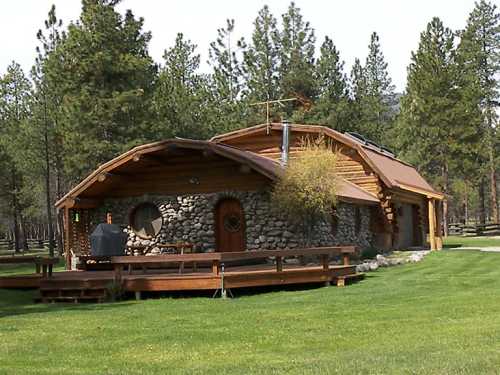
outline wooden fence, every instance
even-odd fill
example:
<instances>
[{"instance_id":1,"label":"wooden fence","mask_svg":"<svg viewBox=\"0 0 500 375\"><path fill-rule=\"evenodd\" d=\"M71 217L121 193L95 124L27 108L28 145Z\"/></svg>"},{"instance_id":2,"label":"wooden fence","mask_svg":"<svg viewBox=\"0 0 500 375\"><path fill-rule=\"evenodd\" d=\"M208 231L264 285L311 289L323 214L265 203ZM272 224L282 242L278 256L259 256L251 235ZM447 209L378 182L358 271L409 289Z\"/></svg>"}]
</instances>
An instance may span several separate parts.
<instances>
[{"instance_id":1,"label":"wooden fence","mask_svg":"<svg viewBox=\"0 0 500 375\"><path fill-rule=\"evenodd\" d=\"M448 235L467 236L500 236L500 224L483 224L467 225L460 223L451 223L448 227Z\"/></svg>"},{"instance_id":2,"label":"wooden fence","mask_svg":"<svg viewBox=\"0 0 500 375\"><path fill-rule=\"evenodd\" d=\"M49 245L49 240L48 240L32 238L26 240L28 245L29 250L30 249L48 249ZM14 242L12 239L6 238L0 238L0 250L14 250ZM55 247L58 244L54 243Z\"/></svg>"}]
</instances>

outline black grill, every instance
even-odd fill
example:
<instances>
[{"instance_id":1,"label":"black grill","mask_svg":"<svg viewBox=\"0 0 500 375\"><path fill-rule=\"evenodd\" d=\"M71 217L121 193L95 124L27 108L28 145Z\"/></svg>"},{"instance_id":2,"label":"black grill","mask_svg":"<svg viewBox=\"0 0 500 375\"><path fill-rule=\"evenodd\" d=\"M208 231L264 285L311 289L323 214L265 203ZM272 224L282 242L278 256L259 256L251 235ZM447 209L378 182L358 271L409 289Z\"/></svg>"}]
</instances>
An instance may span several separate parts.
<instances>
[{"instance_id":1,"label":"black grill","mask_svg":"<svg viewBox=\"0 0 500 375\"><path fill-rule=\"evenodd\" d=\"M119 256L124 255L127 238L127 234L123 232L121 228L118 225L101 223L97 225L97 226L90 236L91 248L91 256Z\"/></svg>"}]
</instances>

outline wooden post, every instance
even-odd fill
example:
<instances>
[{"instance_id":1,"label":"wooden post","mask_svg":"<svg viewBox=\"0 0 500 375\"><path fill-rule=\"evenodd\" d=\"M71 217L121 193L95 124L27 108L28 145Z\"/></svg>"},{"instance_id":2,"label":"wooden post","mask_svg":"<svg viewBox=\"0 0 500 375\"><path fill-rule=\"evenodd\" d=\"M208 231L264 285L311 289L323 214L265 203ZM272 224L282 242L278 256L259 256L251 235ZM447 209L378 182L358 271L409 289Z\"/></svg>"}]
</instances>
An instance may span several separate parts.
<instances>
[{"instance_id":1,"label":"wooden post","mask_svg":"<svg viewBox=\"0 0 500 375\"><path fill-rule=\"evenodd\" d=\"M437 231L436 240L436 249L438 250L442 250L442 226L443 210L443 206L442 201L437 201L436 204L436 233Z\"/></svg>"},{"instance_id":2,"label":"wooden post","mask_svg":"<svg viewBox=\"0 0 500 375\"><path fill-rule=\"evenodd\" d=\"M276 271L278 272L282 272L283 270L283 266L282 257L280 256L276 256Z\"/></svg>"},{"instance_id":3,"label":"wooden post","mask_svg":"<svg viewBox=\"0 0 500 375\"><path fill-rule=\"evenodd\" d=\"M66 205L64 208L64 215L63 219L64 229L64 248L66 264L66 269L71 269L71 249L70 228L70 218L69 209Z\"/></svg>"},{"instance_id":4,"label":"wooden post","mask_svg":"<svg viewBox=\"0 0 500 375\"><path fill-rule=\"evenodd\" d=\"M340 277L337 278L337 286L340 287L344 287L345 285L345 277L340 276Z\"/></svg>"},{"instance_id":5,"label":"wooden post","mask_svg":"<svg viewBox=\"0 0 500 375\"><path fill-rule=\"evenodd\" d=\"M329 269L329 255L327 254L322 254L321 257L321 261L323 269L323 270L328 271Z\"/></svg>"},{"instance_id":6,"label":"wooden post","mask_svg":"<svg viewBox=\"0 0 500 375\"><path fill-rule=\"evenodd\" d=\"M350 263L349 258L349 254L347 253L343 253L343 264L344 266L348 266Z\"/></svg>"},{"instance_id":7,"label":"wooden post","mask_svg":"<svg viewBox=\"0 0 500 375\"><path fill-rule=\"evenodd\" d=\"M114 264L114 281L116 285L121 285L122 279L122 275L123 265L119 264Z\"/></svg>"},{"instance_id":8,"label":"wooden post","mask_svg":"<svg viewBox=\"0 0 500 375\"><path fill-rule=\"evenodd\" d=\"M430 249L432 250L436 250L437 248L436 244L435 229L435 203L434 199L429 197L428 200L428 211L429 231L429 235Z\"/></svg>"},{"instance_id":9,"label":"wooden post","mask_svg":"<svg viewBox=\"0 0 500 375\"><path fill-rule=\"evenodd\" d=\"M219 261L217 260L213 260L212 263L212 274L213 272L216 276L217 275L219 274Z\"/></svg>"}]
</instances>

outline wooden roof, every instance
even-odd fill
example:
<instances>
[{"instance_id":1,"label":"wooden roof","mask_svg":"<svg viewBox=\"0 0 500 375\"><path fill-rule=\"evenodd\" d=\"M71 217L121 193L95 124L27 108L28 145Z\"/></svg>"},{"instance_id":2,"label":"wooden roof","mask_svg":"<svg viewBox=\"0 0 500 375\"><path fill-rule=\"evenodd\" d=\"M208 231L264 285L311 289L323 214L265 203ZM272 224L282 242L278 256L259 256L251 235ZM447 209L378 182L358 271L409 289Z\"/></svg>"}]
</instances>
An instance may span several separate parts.
<instances>
[{"instance_id":1,"label":"wooden roof","mask_svg":"<svg viewBox=\"0 0 500 375\"><path fill-rule=\"evenodd\" d=\"M57 208L67 207L72 208L88 208L96 206L95 200L111 194L126 183L122 182L124 173L129 176L140 175L142 167L135 162L143 160L168 162L168 155L180 150L191 150L208 155L212 155L244 165L271 181L278 179L284 172L284 168L277 162L269 158L247 151L215 142L183 139L172 139L138 146L100 166L72 189L55 204ZM379 201L376 197L357 186L345 180L341 180L338 185L338 195L340 200L350 202L357 202L363 204L374 204ZM233 181L234 177L229 170L223 175L228 181ZM171 179L175 180L178 176L172 174ZM104 183L109 180L114 181L113 183ZM139 176L134 179L139 181Z\"/></svg>"},{"instance_id":2,"label":"wooden roof","mask_svg":"<svg viewBox=\"0 0 500 375\"><path fill-rule=\"evenodd\" d=\"M433 188L418 172L414 167L403 161L372 145L365 144L353 137L339 132L325 126L315 125L290 124L291 132L315 133L322 134L333 139L342 144L356 150L361 157L368 165L379 177L388 188L395 188L419 194L438 199L443 199L444 195ZM266 130L268 127L273 130L282 130L282 123L273 123L271 124L262 124L215 136L210 140L220 144L242 137L260 133Z\"/></svg>"}]
</instances>

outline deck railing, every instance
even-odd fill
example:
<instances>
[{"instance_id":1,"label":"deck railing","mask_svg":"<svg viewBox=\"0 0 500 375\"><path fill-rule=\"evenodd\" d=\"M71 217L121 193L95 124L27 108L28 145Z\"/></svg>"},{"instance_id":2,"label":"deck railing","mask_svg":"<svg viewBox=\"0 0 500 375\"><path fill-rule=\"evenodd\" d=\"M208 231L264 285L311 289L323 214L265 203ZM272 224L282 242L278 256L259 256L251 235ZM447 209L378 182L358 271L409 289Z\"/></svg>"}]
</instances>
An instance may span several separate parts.
<instances>
[{"instance_id":1,"label":"deck railing","mask_svg":"<svg viewBox=\"0 0 500 375\"><path fill-rule=\"evenodd\" d=\"M177 263L181 264L202 262L211 264L212 273L216 275L220 275L221 264L225 262L230 262L248 260L257 260L271 258L275 258L276 272L283 272L283 259L291 257L316 256L320 256L320 262L324 270L329 270L331 257L336 256L342 256L343 265L349 266L349 257L356 253L356 246L340 246L338 247L319 247L299 249L283 250L262 250L239 252L179 254L175 254L152 256L121 256L111 257L111 263L113 266L115 274L115 281L121 281L124 266L128 266L129 274L134 266L142 268L144 272L150 267L155 267Z\"/></svg>"}]
</instances>

